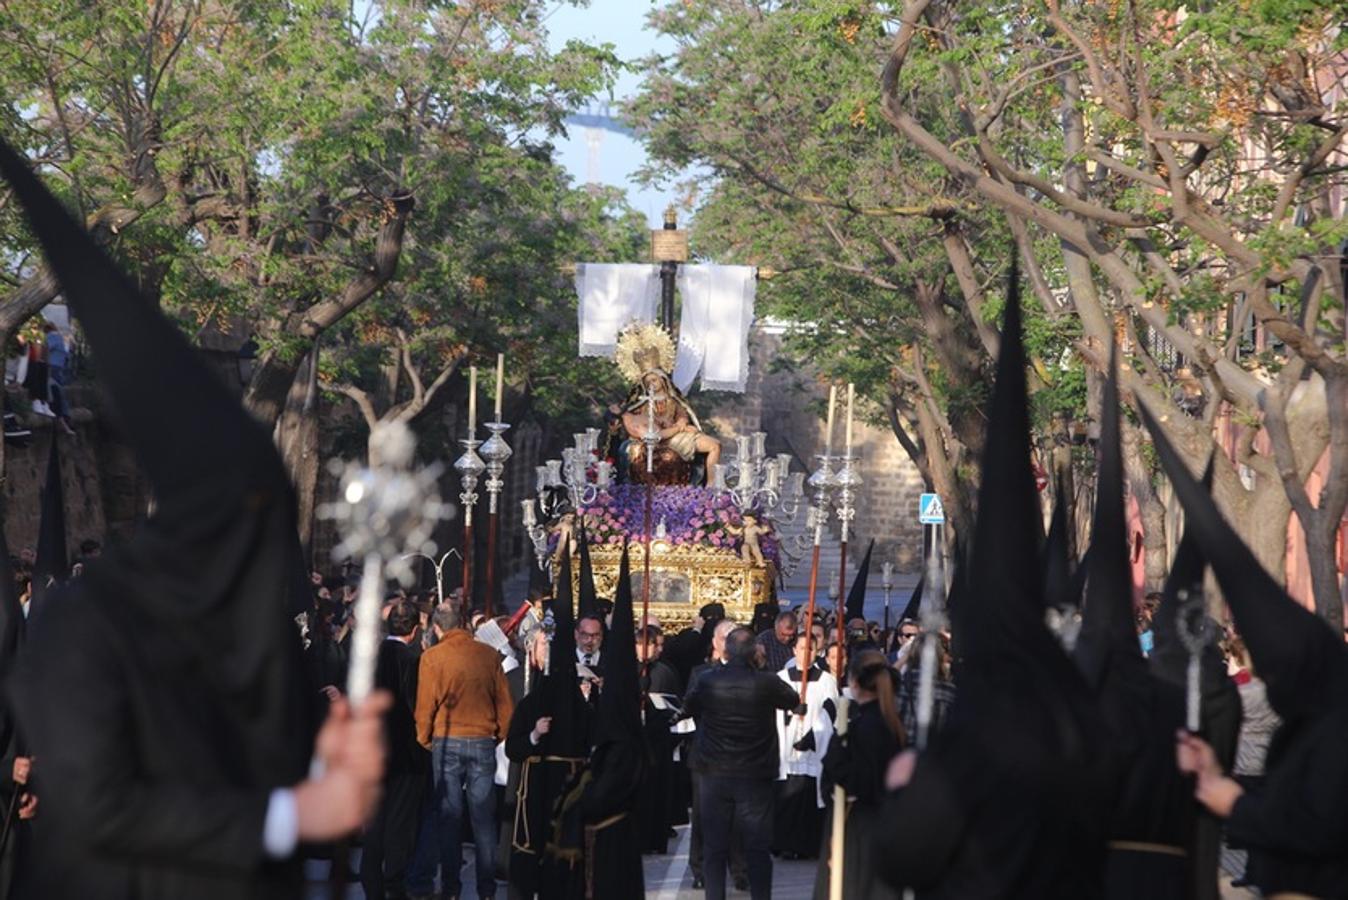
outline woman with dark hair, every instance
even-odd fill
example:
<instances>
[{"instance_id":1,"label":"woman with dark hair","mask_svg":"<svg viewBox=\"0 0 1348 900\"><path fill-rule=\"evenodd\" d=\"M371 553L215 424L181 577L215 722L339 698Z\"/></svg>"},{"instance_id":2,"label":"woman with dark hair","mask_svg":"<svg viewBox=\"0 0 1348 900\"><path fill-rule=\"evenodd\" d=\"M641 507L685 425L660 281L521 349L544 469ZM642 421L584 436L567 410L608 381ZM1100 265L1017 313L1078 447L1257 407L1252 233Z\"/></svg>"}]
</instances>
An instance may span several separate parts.
<instances>
[{"instance_id":1,"label":"woman with dark hair","mask_svg":"<svg viewBox=\"0 0 1348 900\"><path fill-rule=\"evenodd\" d=\"M876 877L872 841L880 804L885 793L884 778L889 761L904 748L906 740L896 698L895 674L880 650L865 650L854 655L848 668L851 707L846 734L835 734L823 759L823 776L830 786L842 786L847 796L843 858L843 897L871 900L888 900L900 894ZM816 900L828 899L831 866L837 864L830 857L833 815L830 808L814 893Z\"/></svg>"}]
</instances>

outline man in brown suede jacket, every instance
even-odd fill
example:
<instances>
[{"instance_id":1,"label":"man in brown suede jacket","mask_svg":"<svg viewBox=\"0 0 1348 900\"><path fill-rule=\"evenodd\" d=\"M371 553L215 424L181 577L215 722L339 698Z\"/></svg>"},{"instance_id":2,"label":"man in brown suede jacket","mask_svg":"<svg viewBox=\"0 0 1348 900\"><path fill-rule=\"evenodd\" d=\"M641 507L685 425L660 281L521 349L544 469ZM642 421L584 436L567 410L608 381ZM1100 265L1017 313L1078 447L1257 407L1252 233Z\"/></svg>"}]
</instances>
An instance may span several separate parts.
<instances>
[{"instance_id":1,"label":"man in brown suede jacket","mask_svg":"<svg viewBox=\"0 0 1348 900\"><path fill-rule=\"evenodd\" d=\"M466 791L468 815L474 835L476 886L479 897L495 897L496 837L498 829L494 791L495 744L503 738L513 710L507 682L496 650L475 640L462 626L458 606L441 604L433 614L432 625L440 641L421 656L415 716L418 742L431 750L435 801L438 805L442 894L456 898L460 892L460 837Z\"/></svg>"}]
</instances>

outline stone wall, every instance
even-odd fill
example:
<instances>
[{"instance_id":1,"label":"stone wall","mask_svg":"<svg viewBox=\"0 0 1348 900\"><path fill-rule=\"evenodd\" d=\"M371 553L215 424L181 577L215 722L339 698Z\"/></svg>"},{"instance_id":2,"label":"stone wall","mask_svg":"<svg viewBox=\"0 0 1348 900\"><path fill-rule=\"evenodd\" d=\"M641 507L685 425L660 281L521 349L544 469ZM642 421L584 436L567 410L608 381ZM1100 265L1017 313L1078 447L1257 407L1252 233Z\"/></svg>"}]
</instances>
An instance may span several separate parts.
<instances>
[{"instance_id":1,"label":"stone wall","mask_svg":"<svg viewBox=\"0 0 1348 900\"><path fill-rule=\"evenodd\" d=\"M73 559L82 541L90 538L105 543L113 536L129 534L145 508L147 492L128 448L83 405L75 409L76 436L57 435L54 420L35 416L30 423L34 435L27 447L6 445L4 457L5 538L12 553L36 548L41 518L41 502L52 439L58 440L61 459L67 549Z\"/></svg>"}]
</instances>

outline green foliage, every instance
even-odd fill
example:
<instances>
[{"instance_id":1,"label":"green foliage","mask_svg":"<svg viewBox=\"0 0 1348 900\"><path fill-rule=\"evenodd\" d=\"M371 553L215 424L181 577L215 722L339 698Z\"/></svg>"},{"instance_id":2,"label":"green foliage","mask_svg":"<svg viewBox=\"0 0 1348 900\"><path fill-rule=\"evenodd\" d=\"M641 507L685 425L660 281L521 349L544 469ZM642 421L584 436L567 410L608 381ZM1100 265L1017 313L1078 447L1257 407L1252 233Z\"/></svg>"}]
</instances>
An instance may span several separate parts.
<instances>
[{"instance_id":1,"label":"green foliage","mask_svg":"<svg viewBox=\"0 0 1348 900\"><path fill-rule=\"evenodd\" d=\"M412 334L411 352L428 379L455 353L489 365L498 351L510 352L512 373L540 413L565 417L593 406L574 391L574 293L560 265L578 259L632 259L641 250L645 223L619 197L578 190L554 160L551 143L569 110L610 87L619 62L612 47L573 43L550 53L544 28L550 2L507 0L473 5L407 0L373 2L364 21L349 18L358 5L322 0L207 2L196 0L17 0L0 8L0 88L9 100L0 128L41 163L50 183L85 214L131 199L152 161L168 197L118 238L114 251L191 334L214 328L255 331L263 347L293 361L307 351L304 310L342 296L371 266L381 231L404 196L414 201L393 280L324 340L324 376L376 389L393 358L396 328ZM5 262L16 279L31 266L27 237L4 209Z\"/></svg>"}]
</instances>

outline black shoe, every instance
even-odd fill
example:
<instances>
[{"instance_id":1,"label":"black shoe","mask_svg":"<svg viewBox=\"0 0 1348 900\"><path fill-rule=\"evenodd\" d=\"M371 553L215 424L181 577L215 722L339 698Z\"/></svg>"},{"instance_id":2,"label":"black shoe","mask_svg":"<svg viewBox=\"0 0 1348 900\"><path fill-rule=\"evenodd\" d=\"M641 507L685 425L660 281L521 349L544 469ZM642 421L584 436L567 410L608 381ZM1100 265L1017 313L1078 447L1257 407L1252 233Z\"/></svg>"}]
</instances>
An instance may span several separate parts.
<instances>
[{"instance_id":1,"label":"black shoe","mask_svg":"<svg viewBox=\"0 0 1348 900\"><path fill-rule=\"evenodd\" d=\"M694 876L692 884L692 889L697 890L702 890L705 886L704 880L702 876L698 875L699 876Z\"/></svg>"},{"instance_id":2,"label":"black shoe","mask_svg":"<svg viewBox=\"0 0 1348 900\"><path fill-rule=\"evenodd\" d=\"M743 876L734 877L734 888L738 891L744 892L749 890L749 881L747 877Z\"/></svg>"}]
</instances>

